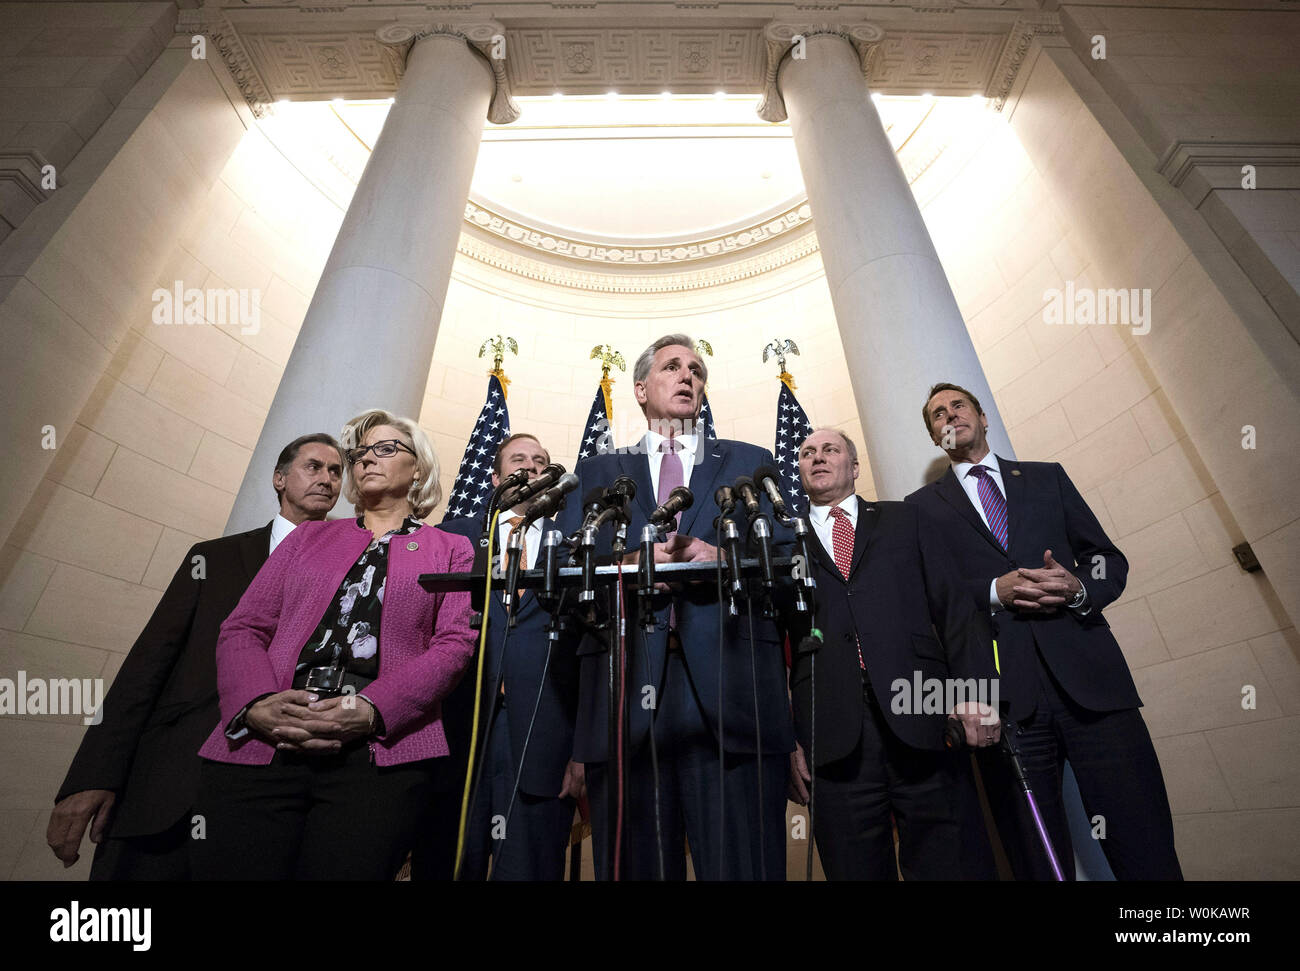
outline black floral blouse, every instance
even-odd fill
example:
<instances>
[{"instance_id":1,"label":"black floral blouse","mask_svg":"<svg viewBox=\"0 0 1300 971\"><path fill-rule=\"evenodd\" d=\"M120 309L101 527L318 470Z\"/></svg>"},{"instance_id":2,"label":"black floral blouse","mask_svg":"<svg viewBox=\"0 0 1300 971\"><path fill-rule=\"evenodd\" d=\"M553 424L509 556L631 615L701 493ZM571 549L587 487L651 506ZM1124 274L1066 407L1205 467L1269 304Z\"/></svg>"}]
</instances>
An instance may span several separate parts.
<instances>
[{"instance_id":1,"label":"black floral blouse","mask_svg":"<svg viewBox=\"0 0 1300 971\"><path fill-rule=\"evenodd\" d=\"M294 688L305 688L310 669L329 666L343 667L343 684L359 692L376 679L379 669L380 622L387 568L389 543L393 537L408 535L424 525L412 516L408 516L400 527L372 541L349 570L312 636L303 648L295 667ZM364 529L364 521L358 517L357 524Z\"/></svg>"}]
</instances>

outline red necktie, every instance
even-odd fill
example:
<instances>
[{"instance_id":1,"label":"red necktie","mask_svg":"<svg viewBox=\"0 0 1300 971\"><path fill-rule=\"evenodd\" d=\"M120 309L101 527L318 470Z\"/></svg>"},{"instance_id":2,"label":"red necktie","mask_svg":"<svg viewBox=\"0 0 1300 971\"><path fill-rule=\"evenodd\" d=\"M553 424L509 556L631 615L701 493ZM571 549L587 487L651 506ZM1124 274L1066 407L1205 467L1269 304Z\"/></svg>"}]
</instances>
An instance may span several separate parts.
<instances>
[{"instance_id":1,"label":"red necktie","mask_svg":"<svg viewBox=\"0 0 1300 971\"><path fill-rule=\"evenodd\" d=\"M833 554L836 565L844 578L848 579L852 564L854 545L854 531L847 513L836 505L830 509L829 514L833 520L832 536ZM857 647L860 668L865 670L865 664L862 655L859 641Z\"/></svg>"}]
</instances>

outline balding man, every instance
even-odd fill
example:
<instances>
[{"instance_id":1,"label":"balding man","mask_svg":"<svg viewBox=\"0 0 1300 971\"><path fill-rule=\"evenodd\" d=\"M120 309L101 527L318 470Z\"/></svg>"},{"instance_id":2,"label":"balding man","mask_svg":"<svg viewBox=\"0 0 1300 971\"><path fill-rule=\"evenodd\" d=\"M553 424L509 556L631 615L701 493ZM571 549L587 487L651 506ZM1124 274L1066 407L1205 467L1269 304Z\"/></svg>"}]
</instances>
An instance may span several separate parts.
<instances>
[{"instance_id":1,"label":"balding man","mask_svg":"<svg viewBox=\"0 0 1300 971\"><path fill-rule=\"evenodd\" d=\"M795 652L790 679L796 732L800 746L792 761L792 799L805 804L811 778L805 757L815 740L815 838L826 875L833 880L896 880L899 870L907 880L993 879L992 854L979 827L968 825L978 809L967 757L944 747L947 718L955 710L968 744L985 748L1000 740L995 678L986 623L963 592L934 523L903 502L866 502L854 493L859 469L855 444L839 430L819 429L801 444L798 458L802 484L809 498L817 605L816 624L824 640L816 653L814 708L812 655ZM807 634L808 618L794 617L792 635ZM896 820L899 838L896 857L892 826Z\"/></svg>"}]
</instances>

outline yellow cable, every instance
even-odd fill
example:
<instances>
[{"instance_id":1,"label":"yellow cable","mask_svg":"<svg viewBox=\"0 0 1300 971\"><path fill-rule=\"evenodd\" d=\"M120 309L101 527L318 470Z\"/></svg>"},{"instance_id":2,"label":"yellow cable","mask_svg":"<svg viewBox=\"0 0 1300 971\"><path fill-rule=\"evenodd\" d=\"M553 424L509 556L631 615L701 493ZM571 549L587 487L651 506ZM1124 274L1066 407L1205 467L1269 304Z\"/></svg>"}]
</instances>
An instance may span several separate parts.
<instances>
[{"instance_id":1,"label":"yellow cable","mask_svg":"<svg viewBox=\"0 0 1300 971\"><path fill-rule=\"evenodd\" d=\"M996 639L992 639L995 663L995 669L1000 677L1000 664L998 650L998 645Z\"/></svg>"},{"instance_id":2,"label":"yellow cable","mask_svg":"<svg viewBox=\"0 0 1300 971\"><path fill-rule=\"evenodd\" d=\"M479 652L476 678L475 699L470 745L458 832L457 846L453 879L459 880L463 859L468 809L471 791L479 725L486 649L485 650L491 601L491 583L493 576L493 552L497 530L497 522L500 514L499 509L493 516L490 524L484 602L478 652Z\"/></svg>"}]
</instances>

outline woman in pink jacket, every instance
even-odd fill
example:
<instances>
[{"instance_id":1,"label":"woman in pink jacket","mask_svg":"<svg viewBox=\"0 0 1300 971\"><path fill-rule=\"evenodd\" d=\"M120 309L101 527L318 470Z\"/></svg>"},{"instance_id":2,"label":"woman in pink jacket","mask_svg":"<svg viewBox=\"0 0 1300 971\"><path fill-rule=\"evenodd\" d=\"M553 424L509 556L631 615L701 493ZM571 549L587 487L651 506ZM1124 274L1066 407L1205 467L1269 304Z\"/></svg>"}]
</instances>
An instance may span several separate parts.
<instances>
[{"instance_id":1,"label":"woman in pink jacket","mask_svg":"<svg viewBox=\"0 0 1300 971\"><path fill-rule=\"evenodd\" d=\"M197 879L392 879L437 799L455 798L441 768L449 751L439 704L459 680L474 650L468 593L430 594L416 582L422 573L470 570L474 556L469 541L422 523L441 501L437 458L427 436L414 422L374 409L348 422L340 436L348 467L344 496L355 504L356 518L304 523L280 543L221 629L216 655L221 721L201 749L202 767L193 858Z\"/></svg>"}]
</instances>

